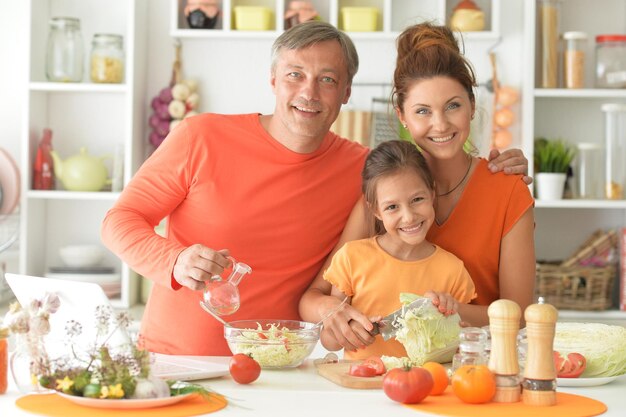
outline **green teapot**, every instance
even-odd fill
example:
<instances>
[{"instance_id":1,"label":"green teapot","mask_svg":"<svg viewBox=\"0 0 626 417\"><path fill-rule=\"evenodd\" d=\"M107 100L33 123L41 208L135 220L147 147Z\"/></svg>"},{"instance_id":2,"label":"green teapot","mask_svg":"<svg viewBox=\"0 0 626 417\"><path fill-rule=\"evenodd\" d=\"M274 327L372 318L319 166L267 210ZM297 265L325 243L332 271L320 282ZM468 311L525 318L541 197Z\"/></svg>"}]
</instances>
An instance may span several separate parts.
<instances>
[{"instance_id":1,"label":"green teapot","mask_svg":"<svg viewBox=\"0 0 626 417\"><path fill-rule=\"evenodd\" d=\"M54 172L56 176L62 183L65 188L70 191L100 191L106 184L111 184L111 180L108 176L108 171L103 161L111 156L108 155L99 157L89 155L86 148L82 147L79 154L70 157L62 161L56 151L52 150L51 153L54 165Z\"/></svg>"}]
</instances>

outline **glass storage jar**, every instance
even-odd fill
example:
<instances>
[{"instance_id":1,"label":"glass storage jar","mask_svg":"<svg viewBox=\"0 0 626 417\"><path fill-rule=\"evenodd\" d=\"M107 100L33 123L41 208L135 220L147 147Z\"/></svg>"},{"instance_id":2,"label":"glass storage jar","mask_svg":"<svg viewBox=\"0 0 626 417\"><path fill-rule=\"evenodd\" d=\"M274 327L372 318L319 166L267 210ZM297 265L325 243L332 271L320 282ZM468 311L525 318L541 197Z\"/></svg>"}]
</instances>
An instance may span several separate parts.
<instances>
[{"instance_id":1,"label":"glass storage jar","mask_svg":"<svg viewBox=\"0 0 626 417\"><path fill-rule=\"evenodd\" d=\"M566 88L573 88L575 89L584 87L585 48L587 38L587 34L583 32L572 31L563 33L563 38L565 42L565 48L563 56L564 84Z\"/></svg>"},{"instance_id":2,"label":"glass storage jar","mask_svg":"<svg viewBox=\"0 0 626 417\"><path fill-rule=\"evenodd\" d=\"M574 175L576 179L576 198L585 199L599 199L603 198L602 187L602 162L603 154L601 145L594 143L579 143Z\"/></svg>"},{"instance_id":3,"label":"glass storage jar","mask_svg":"<svg viewBox=\"0 0 626 417\"><path fill-rule=\"evenodd\" d=\"M596 87L601 88L626 88L626 35L614 34L616 35L600 35L596 36Z\"/></svg>"},{"instance_id":4,"label":"glass storage jar","mask_svg":"<svg viewBox=\"0 0 626 417\"><path fill-rule=\"evenodd\" d=\"M606 153L605 176L605 198L614 200L625 198L624 192L624 188L626 184L626 153L626 104L622 103L605 103L601 108L604 113L605 123L605 145Z\"/></svg>"},{"instance_id":5,"label":"glass storage jar","mask_svg":"<svg viewBox=\"0 0 626 417\"><path fill-rule=\"evenodd\" d=\"M95 34L92 41L90 73L91 80L96 83L120 83L123 81L124 67L123 36L114 34Z\"/></svg>"},{"instance_id":6,"label":"glass storage jar","mask_svg":"<svg viewBox=\"0 0 626 417\"><path fill-rule=\"evenodd\" d=\"M466 327L461 329L459 336L460 342L458 351L453 357L452 365L451 369L452 373L462 366L467 365L487 365L489 358L487 352L487 346L489 334L484 328Z\"/></svg>"},{"instance_id":7,"label":"glass storage jar","mask_svg":"<svg viewBox=\"0 0 626 417\"><path fill-rule=\"evenodd\" d=\"M539 16L539 24L540 54L538 60L540 64L540 73L539 86L542 88L558 88L558 40L559 26L560 0L538 0Z\"/></svg>"},{"instance_id":8,"label":"glass storage jar","mask_svg":"<svg viewBox=\"0 0 626 417\"><path fill-rule=\"evenodd\" d=\"M83 57L84 57L82 36L80 30L80 23L79 19L70 17L53 17L49 22L50 29L47 42L46 57L46 76L48 81L59 82L81 82L83 77Z\"/></svg>"}]
</instances>

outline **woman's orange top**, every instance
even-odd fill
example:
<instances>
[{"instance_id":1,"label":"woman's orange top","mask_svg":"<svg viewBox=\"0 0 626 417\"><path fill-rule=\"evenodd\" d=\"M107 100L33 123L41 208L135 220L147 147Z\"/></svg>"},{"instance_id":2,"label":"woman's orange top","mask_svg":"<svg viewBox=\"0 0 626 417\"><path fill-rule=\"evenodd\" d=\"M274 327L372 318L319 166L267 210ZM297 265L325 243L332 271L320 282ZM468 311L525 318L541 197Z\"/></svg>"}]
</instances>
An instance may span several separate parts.
<instances>
[{"instance_id":1,"label":"woman's orange top","mask_svg":"<svg viewBox=\"0 0 626 417\"><path fill-rule=\"evenodd\" d=\"M535 205L527 185L523 181L521 175L506 175L502 172L494 174L487 169L487 160L481 159L456 206L446 221L441 225L434 223L426 236L429 241L444 248L462 260L476 286L477 298L473 300L473 304L488 305L500 297L499 281L499 272L500 250L502 240L526 211Z\"/></svg>"}]
</instances>

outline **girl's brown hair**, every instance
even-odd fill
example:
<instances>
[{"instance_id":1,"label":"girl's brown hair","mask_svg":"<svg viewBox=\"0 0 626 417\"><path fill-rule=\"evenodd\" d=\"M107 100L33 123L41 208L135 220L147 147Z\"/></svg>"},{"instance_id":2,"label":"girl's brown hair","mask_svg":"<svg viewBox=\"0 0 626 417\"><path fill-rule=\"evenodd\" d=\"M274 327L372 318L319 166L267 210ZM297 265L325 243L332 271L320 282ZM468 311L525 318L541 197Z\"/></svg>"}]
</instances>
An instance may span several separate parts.
<instances>
[{"instance_id":1,"label":"girl's brown hair","mask_svg":"<svg viewBox=\"0 0 626 417\"><path fill-rule=\"evenodd\" d=\"M382 143L370 152L366 159L364 167L362 171L362 191L369 208L369 216L370 232L377 234L385 233L384 224L373 215L378 203L376 192L376 187L379 180L384 177L395 174L403 170L413 171L423 179L429 190L434 192L434 180L423 155L415 145L409 142L401 140L390 140Z\"/></svg>"},{"instance_id":2,"label":"girl's brown hair","mask_svg":"<svg viewBox=\"0 0 626 417\"><path fill-rule=\"evenodd\" d=\"M392 98L393 104L402 111L408 90L415 80L427 79L439 76L449 77L458 81L466 90L472 103L476 103L473 88L477 86L475 75L470 64L461 53L453 33L448 27L435 25L428 23L422 23L406 28L397 39L397 57L393 83Z\"/></svg>"}]
</instances>

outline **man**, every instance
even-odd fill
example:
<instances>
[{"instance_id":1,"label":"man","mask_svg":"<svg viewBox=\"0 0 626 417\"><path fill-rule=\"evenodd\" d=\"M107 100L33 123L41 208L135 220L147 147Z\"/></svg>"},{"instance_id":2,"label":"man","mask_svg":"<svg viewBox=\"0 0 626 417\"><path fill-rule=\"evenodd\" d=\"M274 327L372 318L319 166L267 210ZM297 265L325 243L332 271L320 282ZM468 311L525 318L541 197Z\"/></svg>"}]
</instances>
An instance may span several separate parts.
<instances>
[{"instance_id":1,"label":"man","mask_svg":"<svg viewBox=\"0 0 626 417\"><path fill-rule=\"evenodd\" d=\"M229 266L228 255L251 266L253 272L240 283L241 306L235 314L224 317L227 321L264 318L299 319L298 302L337 242L350 212L360 196L360 173L368 150L329 131L341 108L350 98L352 79L358 68L358 58L355 47L347 35L326 22L311 21L298 25L283 34L274 42L270 83L277 99L273 115L230 115L204 114L184 120L142 166L103 221L102 242L135 270L155 283L142 320L141 337L145 348L161 353L197 355L230 355L220 323L202 310L199 304L206 281ZM156 236L153 227L167 216L167 238ZM505 165L514 166L516 157L508 159Z\"/></svg>"}]
</instances>

